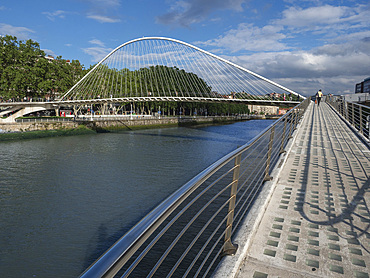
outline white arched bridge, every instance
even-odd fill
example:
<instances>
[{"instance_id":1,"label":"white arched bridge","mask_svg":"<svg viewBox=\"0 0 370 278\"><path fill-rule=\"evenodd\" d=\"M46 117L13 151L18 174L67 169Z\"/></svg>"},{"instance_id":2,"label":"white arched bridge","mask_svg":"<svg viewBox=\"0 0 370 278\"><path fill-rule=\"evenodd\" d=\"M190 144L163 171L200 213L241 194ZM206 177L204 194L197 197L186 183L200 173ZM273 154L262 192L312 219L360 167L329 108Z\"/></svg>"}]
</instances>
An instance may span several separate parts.
<instances>
[{"instance_id":1,"label":"white arched bridge","mask_svg":"<svg viewBox=\"0 0 370 278\"><path fill-rule=\"evenodd\" d=\"M43 102L12 102L0 103L0 117L11 115L1 121L13 121L18 117L41 110L56 109L60 107L73 106L75 111L79 111L78 107L86 107L92 104L104 104L160 101L165 102L228 102L261 105L293 106L306 98L287 88L251 71L213 54L187 43L175 39L160 37L144 37L127 42L117 47L96 65L67 92L55 101Z\"/></svg>"}]
</instances>

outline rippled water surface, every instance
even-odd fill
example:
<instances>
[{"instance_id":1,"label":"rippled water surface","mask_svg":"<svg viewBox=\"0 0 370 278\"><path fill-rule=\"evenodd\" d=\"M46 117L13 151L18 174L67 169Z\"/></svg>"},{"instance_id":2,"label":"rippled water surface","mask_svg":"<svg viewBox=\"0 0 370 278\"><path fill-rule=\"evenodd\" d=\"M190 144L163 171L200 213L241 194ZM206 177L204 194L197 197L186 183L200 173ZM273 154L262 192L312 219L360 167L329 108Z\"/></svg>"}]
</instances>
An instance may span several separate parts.
<instances>
[{"instance_id":1,"label":"rippled water surface","mask_svg":"<svg viewBox=\"0 0 370 278\"><path fill-rule=\"evenodd\" d=\"M170 194L202 170L226 154L250 140L273 122L270 120L254 120L226 125L156 129L69 137L51 138L0 143L0 277L76 277L141 218Z\"/></svg>"}]
</instances>

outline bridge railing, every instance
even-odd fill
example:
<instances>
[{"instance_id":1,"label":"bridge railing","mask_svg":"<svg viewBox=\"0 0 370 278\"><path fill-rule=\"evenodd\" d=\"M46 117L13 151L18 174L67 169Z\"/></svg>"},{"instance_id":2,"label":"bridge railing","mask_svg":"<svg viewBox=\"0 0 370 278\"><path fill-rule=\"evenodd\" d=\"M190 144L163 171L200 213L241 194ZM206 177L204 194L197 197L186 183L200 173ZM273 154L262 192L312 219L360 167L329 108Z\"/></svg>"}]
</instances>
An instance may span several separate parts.
<instances>
[{"instance_id":1,"label":"bridge railing","mask_svg":"<svg viewBox=\"0 0 370 278\"><path fill-rule=\"evenodd\" d=\"M345 100L341 97L337 96L326 96L325 100L344 118L361 134L366 138L370 140L370 107L360 104L354 102L350 102Z\"/></svg>"},{"instance_id":2,"label":"bridge railing","mask_svg":"<svg viewBox=\"0 0 370 278\"><path fill-rule=\"evenodd\" d=\"M177 190L154 209L121 238L80 276L83 277L113 277L117 275L121 277L183 277L210 276L222 256L235 253L237 248L232 241L234 233L251 207L266 181L271 179L270 174L291 137L294 130L309 104L310 100L306 100L292 109L254 139L224 157L210 166Z\"/></svg>"},{"instance_id":3,"label":"bridge railing","mask_svg":"<svg viewBox=\"0 0 370 278\"><path fill-rule=\"evenodd\" d=\"M18 123L23 123L40 122L69 122L74 120L73 117L67 117L59 118L61 117L52 118L48 118L41 117L37 118L17 118L15 121Z\"/></svg>"}]
</instances>

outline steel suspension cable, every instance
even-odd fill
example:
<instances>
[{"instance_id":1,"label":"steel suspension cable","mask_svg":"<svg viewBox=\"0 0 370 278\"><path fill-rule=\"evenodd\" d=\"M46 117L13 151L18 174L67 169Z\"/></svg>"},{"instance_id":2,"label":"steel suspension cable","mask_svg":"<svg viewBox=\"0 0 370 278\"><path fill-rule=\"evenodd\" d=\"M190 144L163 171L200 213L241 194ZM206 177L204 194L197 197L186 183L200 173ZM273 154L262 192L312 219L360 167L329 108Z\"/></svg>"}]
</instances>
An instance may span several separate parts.
<instances>
[{"instance_id":1,"label":"steel suspension cable","mask_svg":"<svg viewBox=\"0 0 370 278\"><path fill-rule=\"evenodd\" d=\"M179 73L180 69L178 67L174 67L174 71L175 81L176 79L180 82L177 83L181 84L178 86L178 90L182 91L181 92L181 96L183 97L187 96L182 88L186 89L186 86L183 79L181 77L180 79ZM178 51L175 47L178 45L172 44L173 51L174 53L178 53ZM170 56L171 62L172 60L172 56ZM174 65L176 64L172 62Z\"/></svg>"}]
</instances>

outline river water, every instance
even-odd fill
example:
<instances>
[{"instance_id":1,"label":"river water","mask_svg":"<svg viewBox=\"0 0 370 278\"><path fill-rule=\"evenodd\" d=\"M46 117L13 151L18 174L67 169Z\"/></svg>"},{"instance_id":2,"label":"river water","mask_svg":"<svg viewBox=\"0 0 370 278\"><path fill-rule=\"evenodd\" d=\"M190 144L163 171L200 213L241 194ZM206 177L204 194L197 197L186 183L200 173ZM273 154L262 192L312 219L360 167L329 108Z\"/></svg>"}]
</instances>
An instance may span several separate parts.
<instances>
[{"instance_id":1,"label":"river water","mask_svg":"<svg viewBox=\"0 0 370 278\"><path fill-rule=\"evenodd\" d=\"M147 213L173 192L202 170L226 154L249 141L274 121L268 120L253 120L231 124L200 127L182 127L144 130L113 133L39 139L0 143L0 277L76 277Z\"/></svg>"}]
</instances>

